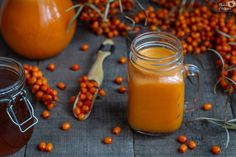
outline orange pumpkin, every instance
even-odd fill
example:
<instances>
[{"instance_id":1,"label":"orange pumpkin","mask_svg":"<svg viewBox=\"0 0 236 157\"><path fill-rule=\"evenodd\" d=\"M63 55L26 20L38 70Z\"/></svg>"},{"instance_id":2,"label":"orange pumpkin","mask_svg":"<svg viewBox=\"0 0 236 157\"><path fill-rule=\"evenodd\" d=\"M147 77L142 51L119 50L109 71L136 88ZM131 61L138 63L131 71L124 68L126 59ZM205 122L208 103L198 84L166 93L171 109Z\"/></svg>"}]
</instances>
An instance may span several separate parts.
<instances>
[{"instance_id":1,"label":"orange pumpkin","mask_svg":"<svg viewBox=\"0 0 236 157\"><path fill-rule=\"evenodd\" d=\"M32 59L42 59L46 58L51 57L61 52L69 43L74 34L76 26L76 22L74 22L72 26L67 33L67 28L69 23L71 19L75 14L74 10L67 12L65 10L71 7L73 4L71 0L4 0L1 8L0 21L1 32L3 37L9 46L17 53L25 57Z\"/></svg>"}]
</instances>

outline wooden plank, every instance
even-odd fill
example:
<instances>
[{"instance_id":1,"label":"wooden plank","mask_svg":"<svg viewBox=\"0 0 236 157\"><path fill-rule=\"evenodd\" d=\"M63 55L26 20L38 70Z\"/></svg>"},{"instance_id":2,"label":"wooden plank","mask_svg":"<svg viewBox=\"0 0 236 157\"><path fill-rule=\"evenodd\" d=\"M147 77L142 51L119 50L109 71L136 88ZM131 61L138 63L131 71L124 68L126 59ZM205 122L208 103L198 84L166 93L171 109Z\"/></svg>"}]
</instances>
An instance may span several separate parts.
<instances>
[{"instance_id":1,"label":"wooden plank","mask_svg":"<svg viewBox=\"0 0 236 157\"><path fill-rule=\"evenodd\" d=\"M78 89L78 85L77 81L78 77L87 73L95 58L99 46L104 39L104 37L97 37L81 27L79 27L75 36L71 43L63 52L63 53L53 58L39 62L39 66L43 70L51 85L55 88L55 86L58 81L62 81L66 83L67 87L66 91L59 91L60 104L51 112L51 116L49 120L44 120L39 117L39 123L36 127L32 138L27 147L26 157L32 156L36 157L41 156L53 156L57 157L72 156L100 156L104 157L109 156L117 156L128 157L133 156L133 136L131 131L130 131L126 122L126 101L127 95L118 94L116 91L117 86L112 83L112 81L116 75L122 75L127 68L124 66L118 65L117 61L120 56L126 54L125 39L121 38L115 39L117 49L115 53L106 60L104 64L105 72L105 79L102 86L108 94L108 96L103 98L97 99L94 110L88 120L80 122L75 119L72 114L72 105L67 104L70 96L75 94ZM48 142L53 142L55 149L52 153L39 152L36 147L40 140L44 140ZM61 124L64 121L69 121L72 125L72 129L68 132L64 132L59 129ZM118 138L111 134L111 128L116 125L120 125L123 131ZM112 136L114 141L112 145L106 145L102 144L102 139L106 136ZM48 63L56 63L57 69L53 72L48 72L45 68ZM79 63L81 67L81 71L75 72L69 70L70 66L75 63ZM80 46L84 43L90 44L90 48L88 52L83 52L79 50ZM42 105L37 105L36 112L38 117L43 109L44 109Z\"/></svg>"}]
</instances>

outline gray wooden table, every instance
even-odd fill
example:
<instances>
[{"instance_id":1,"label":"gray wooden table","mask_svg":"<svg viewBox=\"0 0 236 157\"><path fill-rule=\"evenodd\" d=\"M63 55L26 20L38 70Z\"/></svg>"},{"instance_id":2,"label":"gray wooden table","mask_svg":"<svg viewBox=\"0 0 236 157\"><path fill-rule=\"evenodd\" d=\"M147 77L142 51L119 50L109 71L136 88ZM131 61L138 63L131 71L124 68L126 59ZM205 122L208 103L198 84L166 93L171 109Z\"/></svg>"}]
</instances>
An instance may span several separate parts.
<instances>
[{"instance_id":1,"label":"gray wooden table","mask_svg":"<svg viewBox=\"0 0 236 157\"><path fill-rule=\"evenodd\" d=\"M200 87L200 97L197 110L193 112L185 112L184 122L180 129L175 133L164 137L151 137L138 134L132 131L127 124L127 94L120 94L115 90L119 87L112 82L116 75L120 75L127 78L127 69L127 65L119 65L117 62L120 56L126 56L129 50L126 39L120 37L114 39L117 47L115 53L106 60L104 64L105 69L105 79L102 86L106 91L108 96L98 99L95 104L94 110L88 120L80 122L75 119L72 114L72 105L68 104L69 97L75 94L78 89L77 77L87 73L96 56L96 51L104 37L97 37L84 28L79 27L70 45L59 55L50 59L37 61L31 61L23 58L13 53L11 49L7 47L2 38L0 41L0 56L5 56L13 58L23 63L34 65L38 65L48 79L51 86L55 88L58 81L62 81L66 83L67 87L65 91L58 90L61 103L51 112L51 116L49 120L44 120L39 116L44 109L43 105L37 102L33 101L36 106L36 115L39 119L39 122L35 128L31 139L27 145L11 157L38 157L42 156L59 157L132 157L157 157L189 156L198 157L213 156L210 151L211 144L222 145L223 151L219 156L225 156L232 157L236 156L236 132L230 131L231 140L228 149L224 149L224 145L226 141L226 135L223 129L210 124L197 122L193 123L186 123L187 120L191 120L200 116L205 116L217 118L224 118L224 106L226 99L226 95L222 93L219 88L217 94L213 94L213 86L219 73L214 65L214 57L210 54L204 54L199 56L204 64L204 68L200 66L195 57L190 55L186 56L186 63L192 63L197 65L201 68ZM177 151L179 145L176 141L176 137L181 134L186 134L190 139L194 139L198 145L197 149L180 155ZM54 143L54 149L52 153L41 152L37 150L37 144L42 140ZM195 87L186 80L186 101L195 97ZM236 113L236 100L232 97L231 106L228 106L228 118L233 118ZM72 129L68 132L63 132L60 128L62 121L69 121L72 125ZM206 112L199 109L202 104L208 102L214 105L213 110ZM118 136L111 135L111 128L117 125L121 126L123 132ZM105 145L101 143L104 136L112 136L114 141L112 145ZM68 69L73 63L79 63L82 69L76 73ZM46 67L48 63L56 63L57 69L53 72L46 71ZM91 47L86 53L79 50L79 47L84 43L89 43ZM191 103L186 107L194 107ZM127 79L124 84L127 86Z\"/></svg>"}]
</instances>

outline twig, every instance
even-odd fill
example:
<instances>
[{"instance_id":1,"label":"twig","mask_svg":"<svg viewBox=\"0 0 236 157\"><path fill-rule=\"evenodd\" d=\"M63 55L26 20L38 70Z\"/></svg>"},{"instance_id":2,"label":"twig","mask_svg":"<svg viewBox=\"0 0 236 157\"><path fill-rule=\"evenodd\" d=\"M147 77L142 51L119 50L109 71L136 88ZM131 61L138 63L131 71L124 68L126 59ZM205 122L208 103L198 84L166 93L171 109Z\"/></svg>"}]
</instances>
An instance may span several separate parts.
<instances>
[{"instance_id":1,"label":"twig","mask_svg":"<svg viewBox=\"0 0 236 157\"><path fill-rule=\"evenodd\" d=\"M68 12L76 8L81 6L81 4L77 4L75 5L74 5L71 7L65 10L65 12Z\"/></svg>"},{"instance_id":2,"label":"twig","mask_svg":"<svg viewBox=\"0 0 236 157\"><path fill-rule=\"evenodd\" d=\"M144 26L147 26L148 20L148 15L145 10L141 3L137 0L135 0L138 5L139 8L144 12L145 16L145 21Z\"/></svg>"},{"instance_id":3,"label":"twig","mask_svg":"<svg viewBox=\"0 0 236 157\"><path fill-rule=\"evenodd\" d=\"M84 5L80 6L76 13L72 18L69 23L67 29L67 33L68 33L73 23L79 15L83 9L85 7L83 6Z\"/></svg>"},{"instance_id":4,"label":"twig","mask_svg":"<svg viewBox=\"0 0 236 157\"><path fill-rule=\"evenodd\" d=\"M211 51L215 53L220 59L222 63L222 68L223 70L225 65L223 57L221 56L219 52L214 49L208 48L207 51Z\"/></svg>"}]
</instances>

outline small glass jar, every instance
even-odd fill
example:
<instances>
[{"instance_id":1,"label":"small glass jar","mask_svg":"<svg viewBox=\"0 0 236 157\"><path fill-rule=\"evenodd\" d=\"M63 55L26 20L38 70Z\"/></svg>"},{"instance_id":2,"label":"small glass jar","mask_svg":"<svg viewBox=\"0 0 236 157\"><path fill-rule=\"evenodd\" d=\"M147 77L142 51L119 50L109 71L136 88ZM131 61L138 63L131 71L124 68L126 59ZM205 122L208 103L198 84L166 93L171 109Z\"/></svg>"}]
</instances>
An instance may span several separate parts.
<instances>
[{"instance_id":1,"label":"small glass jar","mask_svg":"<svg viewBox=\"0 0 236 157\"><path fill-rule=\"evenodd\" d=\"M34 110L30 102L27 97L26 92L24 88L25 82L25 74L22 65L18 62L10 58L0 57L0 116L0 156L8 155L14 153L24 146L29 140L33 131L33 127L38 121L34 114Z\"/></svg>"},{"instance_id":2,"label":"small glass jar","mask_svg":"<svg viewBox=\"0 0 236 157\"><path fill-rule=\"evenodd\" d=\"M131 44L131 50L129 58L128 71L128 121L132 129L138 132L146 134L155 135L165 134L174 132L180 127L183 119L184 109L184 88L185 90L184 82L185 76L199 76L199 69L194 65L184 65L183 63L184 57L182 51L181 41L177 38L169 33L157 32L146 32L136 37Z\"/></svg>"}]
</instances>

